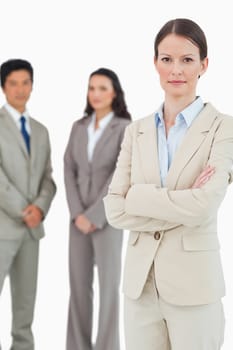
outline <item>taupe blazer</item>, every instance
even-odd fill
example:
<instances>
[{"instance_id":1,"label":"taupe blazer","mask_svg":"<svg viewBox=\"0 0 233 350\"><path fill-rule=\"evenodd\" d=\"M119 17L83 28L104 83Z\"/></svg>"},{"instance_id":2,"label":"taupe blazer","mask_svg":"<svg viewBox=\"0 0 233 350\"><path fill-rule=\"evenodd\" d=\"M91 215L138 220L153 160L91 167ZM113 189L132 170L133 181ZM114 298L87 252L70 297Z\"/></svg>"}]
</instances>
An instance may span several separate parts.
<instances>
[{"instance_id":1,"label":"taupe blazer","mask_svg":"<svg viewBox=\"0 0 233 350\"><path fill-rule=\"evenodd\" d=\"M87 148L88 142L88 126L91 121L91 116L88 116L76 121L73 125L64 157L64 174L66 191L71 220L73 220L80 214L84 214L98 229L102 229L107 223L103 202L103 198L106 194L116 165L116 161L118 156L126 125L131 121L114 116L105 129L101 137L95 147L91 163L88 160Z\"/></svg>"},{"instance_id":2,"label":"taupe blazer","mask_svg":"<svg viewBox=\"0 0 233 350\"><path fill-rule=\"evenodd\" d=\"M33 118L29 118L31 131L30 140L30 157L28 154L25 143L21 134L14 121L5 108L0 108L0 239L19 239L25 232L25 230L29 230L32 235L35 239L39 239L44 236L44 232L43 223L33 229L28 229L22 221L22 212L27 205L34 204L38 206L43 212L45 217L55 194L56 187L51 176L50 146L48 133L46 128Z\"/></svg>"},{"instance_id":3,"label":"taupe blazer","mask_svg":"<svg viewBox=\"0 0 233 350\"><path fill-rule=\"evenodd\" d=\"M225 292L224 281L219 250L219 241L217 235L217 213L232 177L231 172L233 161L233 118L220 113L208 102L188 130L182 143L176 153L168 173L165 186L161 187L155 122L154 115L136 121L127 127L116 169L107 195L104 199L107 218L110 224L118 228L131 229L126 255L124 279L123 286L124 292L129 298L137 299L141 293L151 266L154 261L157 288L162 298L167 302L178 305L196 305L214 302L223 296ZM207 183L199 189L190 189L195 180L207 163L215 167L215 173Z\"/></svg>"}]
</instances>

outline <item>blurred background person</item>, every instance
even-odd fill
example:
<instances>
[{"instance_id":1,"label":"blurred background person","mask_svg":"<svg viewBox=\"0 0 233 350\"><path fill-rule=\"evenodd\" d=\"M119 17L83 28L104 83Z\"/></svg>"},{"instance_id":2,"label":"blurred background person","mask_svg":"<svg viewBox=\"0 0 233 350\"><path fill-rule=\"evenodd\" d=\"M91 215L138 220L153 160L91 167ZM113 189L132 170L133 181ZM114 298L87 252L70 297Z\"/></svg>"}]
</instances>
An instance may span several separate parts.
<instances>
[{"instance_id":1,"label":"blurred background person","mask_svg":"<svg viewBox=\"0 0 233 350\"><path fill-rule=\"evenodd\" d=\"M70 213L70 249L69 253L70 281L70 297L67 336L67 350L92 350L93 298L93 284L94 266L97 265L99 283L100 301L98 331L95 347L96 350L119 350L119 289L121 270L122 231L109 226L106 219L103 202L103 197L105 196L114 171L124 133L125 127L131 122L131 117L127 109L122 88L117 76L112 70L101 68L90 74L87 97L87 104L85 110L85 116L73 124L69 140L64 157L64 174L67 200Z\"/></svg>"},{"instance_id":2,"label":"blurred background person","mask_svg":"<svg viewBox=\"0 0 233 350\"><path fill-rule=\"evenodd\" d=\"M30 116L26 105L32 93L34 72L31 63L22 59L11 59L1 64L0 71L1 87L6 99L5 103L0 110L0 231L0 294L7 274L9 274L12 306L12 345L11 350L34 350L34 337L32 332L37 284L39 249L39 241L44 235L44 222L56 191L56 186L52 178L51 153L49 135L46 127Z\"/></svg>"}]
</instances>

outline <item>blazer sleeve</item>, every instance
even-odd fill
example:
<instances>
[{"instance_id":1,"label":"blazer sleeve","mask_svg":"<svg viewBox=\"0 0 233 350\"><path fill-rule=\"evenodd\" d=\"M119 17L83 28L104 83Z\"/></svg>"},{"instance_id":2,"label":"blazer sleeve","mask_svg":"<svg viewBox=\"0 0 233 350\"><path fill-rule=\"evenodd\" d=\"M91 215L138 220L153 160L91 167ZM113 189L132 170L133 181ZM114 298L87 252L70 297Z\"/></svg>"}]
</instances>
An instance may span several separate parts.
<instances>
[{"instance_id":1,"label":"blazer sleeve","mask_svg":"<svg viewBox=\"0 0 233 350\"><path fill-rule=\"evenodd\" d=\"M0 206L1 210L5 212L8 216L14 219L19 219L21 222L22 218L22 212L27 205L29 204L27 200L23 195L15 186L11 181L8 176L4 170L3 165L2 167L1 154L0 157Z\"/></svg>"},{"instance_id":2,"label":"blazer sleeve","mask_svg":"<svg viewBox=\"0 0 233 350\"><path fill-rule=\"evenodd\" d=\"M84 212L84 207L81 200L77 184L78 171L78 167L74 160L73 155L73 140L76 136L76 129L78 126L76 121L73 125L70 135L67 147L66 148L64 156L64 176L66 195L68 205L70 213L71 220L75 220L77 216Z\"/></svg>"},{"instance_id":3,"label":"blazer sleeve","mask_svg":"<svg viewBox=\"0 0 233 350\"><path fill-rule=\"evenodd\" d=\"M95 225L98 229L102 229L107 223L107 221L104 207L103 198L107 193L109 185L110 184L113 173L109 176L109 177L104 186L100 192L96 201L89 207L83 213L91 223Z\"/></svg>"},{"instance_id":4,"label":"blazer sleeve","mask_svg":"<svg viewBox=\"0 0 233 350\"><path fill-rule=\"evenodd\" d=\"M113 176L107 195L104 199L104 203L107 220L112 226L121 229L126 229L136 231L152 232L162 230L167 230L179 226L179 224L170 223L165 220L156 219L145 216L129 213L125 211L126 201L126 197L131 185L131 169L132 147L132 134L131 130L132 124L126 128L125 133L117 163L116 169Z\"/></svg>"},{"instance_id":5,"label":"blazer sleeve","mask_svg":"<svg viewBox=\"0 0 233 350\"><path fill-rule=\"evenodd\" d=\"M46 139L45 141L47 145L48 154L47 157L47 162L42 178L38 195L33 202L33 204L37 206L42 210L44 217L47 215L49 209L56 192L56 186L52 177L51 155L51 150L48 132L46 131Z\"/></svg>"},{"instance_id":6,"label":"blazer sleeve","mask_svg":"<svg viewBox=\"0 0 233 350\"><path fill-rule=\"evenodd\" d=\"M170 190L167 188L158 188L152 184L136 184L131 187L127 194L125 208L127 214L167 221L192 227L200 225L208 219L217 215L217 211L225 195L228 186L232 179L233 149L233 118L229 118L223 119L215 135L210 152L208 163L215 168L215 173L205 185L198 189Z\"/></svg>"},{"instance_id":7,"label":"blazer sleeve","mask_svg":"<svg viewBox=\"0 0 233 350\"><path fill-rule=\"evenodd\" d=\"M101 229L107 224L107 220L103 201L104 196L106 196L108 189L110 183L115 169L114 169L108 178L105 184L100 192L96 201L89 207L84 211L84 215L88 218L89 221L95 225L98 229ZM121 145L124 135L124 134L126 123L124 122L125 123L121 126L119 140L119 152L120 150Z\"/></svg>"}]
</instances>

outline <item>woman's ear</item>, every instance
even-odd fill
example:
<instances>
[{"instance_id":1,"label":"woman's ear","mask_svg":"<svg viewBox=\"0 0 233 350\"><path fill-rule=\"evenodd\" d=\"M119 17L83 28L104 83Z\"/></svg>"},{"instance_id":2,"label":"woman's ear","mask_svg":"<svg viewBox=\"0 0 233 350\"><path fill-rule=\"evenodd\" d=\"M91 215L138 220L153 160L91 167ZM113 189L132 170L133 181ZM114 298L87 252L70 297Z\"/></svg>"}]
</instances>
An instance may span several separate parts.
<instances>
[{"instance_id":1,"label":"woman's ear","mask_svg":"<svg viewBox=\"0 0 233 350\"><path fill-rule=\"evenodd\" d=\"M157 71L157 59L155 55L154 57L154 64Z\"/></svg>"},{"instance_id":2,"label":"woman's ear","mask_svg":"<svg viewBox=\"0 0 233 350\"><path fill-rule=\"evenodd\" d=\"M203 75L206 71L208 67L208 59L207 57L205 58L201 61L201 69L199 75L199 77Z\"/></svg>"}]
</instances>

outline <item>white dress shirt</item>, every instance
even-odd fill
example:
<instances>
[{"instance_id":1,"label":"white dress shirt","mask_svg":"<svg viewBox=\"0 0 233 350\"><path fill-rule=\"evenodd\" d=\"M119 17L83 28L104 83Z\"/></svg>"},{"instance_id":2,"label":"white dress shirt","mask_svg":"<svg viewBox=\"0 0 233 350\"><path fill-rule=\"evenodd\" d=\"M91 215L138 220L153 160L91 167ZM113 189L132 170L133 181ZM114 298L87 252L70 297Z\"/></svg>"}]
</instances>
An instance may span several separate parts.
<instances>
[{"instance_id":1,"label":"white dress shirt","mask_svg":"<svg viewBox=\"0 0 233 350\"><path fill-rule=\"evenodd\" d=\"M13 119L20 131L21 129L21 122L20 120L21 116L24 116L26 121L25 126L26 129L29 134L30 134L31 130L30 127L29 118L29 114L27 110L25 110L22 114L13 107L7 103L4 106L5 108L9 113Z\"/></svg>"},{"instance_id":2,"label":"white dress shirt","mask_svg":"<svg viewBox=\"0 0 233 350\"><path fill-rule=\"evenodd\" d=\"M96 120L96 116L94 112L92 115L92 119L88 127L88 150L87 148L88 154L88 158L89 162L91 162L94 150L96 145L98 141L101 137L105 129L114 116L114 112L110 112L100 120L98 124L98 128L96 130L95 128Z\"/></svg>"}]
</instances>

